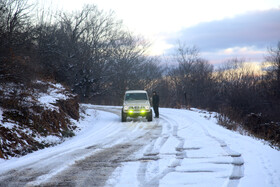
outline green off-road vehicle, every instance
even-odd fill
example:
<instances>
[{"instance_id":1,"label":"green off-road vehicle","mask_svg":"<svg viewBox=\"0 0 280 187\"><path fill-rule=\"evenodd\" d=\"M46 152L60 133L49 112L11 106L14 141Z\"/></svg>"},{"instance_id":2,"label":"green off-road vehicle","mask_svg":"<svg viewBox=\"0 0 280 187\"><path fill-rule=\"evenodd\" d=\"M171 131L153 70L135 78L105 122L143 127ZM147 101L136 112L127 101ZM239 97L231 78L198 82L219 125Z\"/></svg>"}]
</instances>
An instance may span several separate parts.
<instances>
[{"instance_id":1,"label":"green off-road vehicle","mask_svg":"<svg viewBox=\"0 0 280 187\"><path fill-rule=\"evenodd\" d=\"M140 116L143 117L145 117L148 121L152 121L152 111L147 92L143 90L133 90L129 91L126 91L125 93L122 111L121 121L126 123L127 117L136 118Z\"/></svg>"}]
</instances>

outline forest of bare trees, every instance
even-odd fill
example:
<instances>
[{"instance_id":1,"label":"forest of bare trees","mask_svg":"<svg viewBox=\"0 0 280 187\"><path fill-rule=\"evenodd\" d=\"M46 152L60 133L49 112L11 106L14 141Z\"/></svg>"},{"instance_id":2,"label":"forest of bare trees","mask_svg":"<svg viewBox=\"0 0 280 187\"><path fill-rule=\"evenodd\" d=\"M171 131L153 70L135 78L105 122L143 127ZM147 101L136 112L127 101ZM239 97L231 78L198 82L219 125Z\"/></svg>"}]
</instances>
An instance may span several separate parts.
<instances>
[{"instance_id":1,"label":"forest of bare trees","mask_svg":"<svg viewBox=\"0 0 280 187\"><path fill-rule=\"evenodd\" d=\"M34 8L34 5L28 5L27 0L19 1L6 0L1 2L0 8L1 24L1 34L0 38L1 42L0 50L1 58L1 81L30 81L38 78L53 79L66 85L75 93L79 95L80 100L84 102L99 102L108 96L106 100L101 102L119 104L119 101L113 98L118 98L123 94L126 89L144 89L146 84L150 81L161 76L161 71L156 64L156 59L146 56L145 52L148 49L149 43L139 36L136 36L123 28L122 22L115 19L113 13L106 13L100 10L95 5L87 5L80 11L72 13L60 12L48 17L56 18L50 22L42 15L40 21L34 22L32 17ZM115 101L108 101L111 97ZM146 80L142 80L144 76Z\"/></svg>"},{"instance_id":2,"label":"forest of bare trees","mask_svg":"<svg viewBox=\"0 0 280 187\"><path fill-rule=\"evenodd\" d=\"M0 83L13 82L26 85L37 79L54 80L63 84L71 89L73 93L77 94L81 102L89 102L97 104L120 105L122 100L123 93L128 89L144 89L148 91L157 90L161 98L161 106L170 107L194 107L206 109L220 113L219 119L221 123L228 124L234 122L249 126L253 124L254 127L269 124L264 128L273 126L277 132L270 136L268 131L265 135L280 142L279 128L280 116L280 45L268 49L266 60L270 65L259 75L246 66L244 60L234 58L225 62L223 66L217 69L206 59L202 58L198 48L180 44L175 51L171 60L174 65L165 67L161 65L159 57L150 57L145 53L151 44L141 37L133 34L125 29L121 21L115 19L113 13L104 12L93 5L86 5L82 10L70 13L60 12L46 16L42 15L39 20L34 20L35 5L29 5L27 0L1 0L0 5Z\"/></svg>"},{"instance_id":3,"label":"forest of bare trees","mask_svg":"<svg viewBox=\"0 0 280 187\"><path fill-rule=\"evenodd\" d=\"M164 96L169 102L164 104L171 107L193 107L205 109L218 112L219 114L217 117L220 124L226 126L227 128L236 130L240 127L253 134L271 141L279 146L280 140L280 99L279 95L280 91L279 80L280 70L280 41L277 46L269 48L266 58L266 65L261 70L256 72L251 64L245 63L244 59L233 58L226 61L220 67L215 69L208 61L200 57L199 50L195 47L191 47L179 45L176 51L174 60L178 63L177 67L169 68L167 76L163 77L163 81L167 83L159 86L162 92L167 91Z\"/></svg>"}]
</instances>

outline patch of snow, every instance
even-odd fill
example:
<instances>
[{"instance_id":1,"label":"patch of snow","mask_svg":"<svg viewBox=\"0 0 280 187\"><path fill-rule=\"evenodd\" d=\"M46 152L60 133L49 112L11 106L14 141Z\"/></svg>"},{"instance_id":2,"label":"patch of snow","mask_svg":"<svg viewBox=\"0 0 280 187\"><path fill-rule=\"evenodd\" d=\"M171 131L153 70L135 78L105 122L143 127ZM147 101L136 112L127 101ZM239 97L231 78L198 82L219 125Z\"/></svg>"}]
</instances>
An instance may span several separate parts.
<instances>
[{"instance_id":1,"label":"patch of snow","mask_svg":"<svg viewBox=\"0 0 280 187\"><path fill-rule=\"evenodd\" d=\"M54 105L57 101L58 100L65 100L69 98L65 93L64 94L65 89L61 84L57 83L56 84L52 83L48 83L48 84L52 85L48 88L47 93L40 93L37 100L39 101L41 105L43 105L46 109L57 110L58 110L58 107ZM40 84L40 81L39 82Z\"/></svg>"},{"instance_id":2,"label":"patch of snow","mask_svg":"<svg viewBox=\"0 0 280 187\"><path fill-rule=\"evenodd\" d=\"M42 136L38 137L38 136L33 139L37 140L35 141L42 142L50 144L56 144L61 142L62 141L61 138L53 135L51 135L44 137Z\"/></svg>"},{"instance_id":3,"label":"patch of snow","mask_svg":"<svg viewBox=\"0 0 280 187\"><path fill-rule=\"evenodd\" d=\"M3 123L1 123L2 126L8 129L12 129L18 124L7 122Z\"/></svg>"},{"instance_id":4,"label":"patch of snow","mask_svg":"<svg viewBox=\"0 0 280 187\"><path fill-rule=\"evenodd\" d=\"M118 167L113 173L111 178L107 181L106 186L111 186L118 187L129 186L134 187L139 186L139 183L137 177L137 169L134 168L140 168L140 164L136 162L131 162L126 164L122 167ZM119 180L120 178L121 180L121 181Z\"/></svg>"}]
</instances>

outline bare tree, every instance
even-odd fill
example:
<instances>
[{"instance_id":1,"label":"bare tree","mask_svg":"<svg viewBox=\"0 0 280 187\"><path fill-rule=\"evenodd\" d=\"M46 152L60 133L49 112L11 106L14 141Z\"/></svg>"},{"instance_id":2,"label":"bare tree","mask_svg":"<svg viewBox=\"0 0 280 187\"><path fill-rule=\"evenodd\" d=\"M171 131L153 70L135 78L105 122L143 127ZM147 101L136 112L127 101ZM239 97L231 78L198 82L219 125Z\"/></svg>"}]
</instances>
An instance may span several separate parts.
<instances>
[{"instance_id":1,"label":"bare tree","mask_svg":"<svg viewBox=\"0 0 280 187\"><path fill-rule=\"evenodd\" d=\"M266 59L271 65L267 75L271 80L271 88L274 96L276 96L279 100L280 98L280 40L275 48L271 47L268 50L269 55L266 58Z\"/></svg>"},{"instance_id":2,"label":"bare tree","mask_svg":"<svg viewBox=\"0 0 280 187\"><path fill-rule=\"evenodd\" d=\"M183 105L188 105L199 106L207 104L208 95L210 87L213 68L213 66L209 64L206 60L200 57L198 48L194 47L190 47L183 45L179 43L179 45L175 53L174 58L178 64L178 67L172 69L169 73L172 81L176 88L176 93L178 101Z\"/></svg>"},{"instance_id":3,"label":"bare tree","mask_svg":"<svg viewBox=\"0 0 280 187\"><path fill-rule=\"evenodd\" d=\"M31 15L32 6L27 4L27 0L4 0L0 2L0 69L1 81L23 81L28 80L32 77L30 72L35 67L31 63L30 57L33 52L33 40L34 34L30 19Z\"/></svg>"},{"instance_id":4,"label":"bare tree","mask_svg":"<svg viewBox=\"0 0 280 187\"><path fill-rule=\"evenodd\" d=\"M32 7L33 6L28 4L28 0L3 0L0 4L0 41L1 49L5 48L9 50L13 50L16 51L17 47L24 45L26 45L27 41L33 36L30 33L31 28L30 17ZM1 51L0 55L4 53L8 51Z\"/></svg>"},{"instance_id":5,"label":"bare tree","mask_svg":"<svg viewBox=\"0 0 280 187\"><path fill-rule=\"evenodd\" d=\"M110 67L109 76L110 81L109 82L111 85L110 94L115 96L116 98L121 98L124 93L127 89L144 89L146 86L140 83L146 78L143 73L143 69L146 63L148 63L147 57L144 56L145 51L146 51L149 44L143 39L140 37L135 37L130 33L124 32L118 39L113 42L112 55L110 59L110 63L112 66ZM120 99L119 100L116 102L120 102Z\"/></svg>"}]
</instances>

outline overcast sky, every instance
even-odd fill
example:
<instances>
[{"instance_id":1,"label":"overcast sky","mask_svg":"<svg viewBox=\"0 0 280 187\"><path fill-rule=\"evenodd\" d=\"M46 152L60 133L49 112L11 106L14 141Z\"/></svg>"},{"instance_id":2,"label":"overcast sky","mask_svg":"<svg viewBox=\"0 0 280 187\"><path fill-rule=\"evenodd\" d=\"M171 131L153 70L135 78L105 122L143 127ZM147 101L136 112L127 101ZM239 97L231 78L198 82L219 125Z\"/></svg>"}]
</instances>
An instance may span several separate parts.
<instances>
[{"instance_id":1,"label":"overcast sky","mask_svg":"<svg viewBox=\"0 0 280 187\"><path fill-rule=\"evenodd\" d=\"M58 0L54 1L50 0L39 0L38 1L48 3L52 1L53 6L68 11L77 10L82 8L84 4L94 4L104 11L114 10L117 19L121 19L127 28L137 34L141 34L153 43L150 53L154 55L168 54L173 50L179 40L189 46L197 46L200 50L202 55L212 63L218 63L227 58L231 58L236 57L245 58L249 61L262 61L268 47L275 46L280 39L280 0Z\"/></svg>"}]
</instances>

